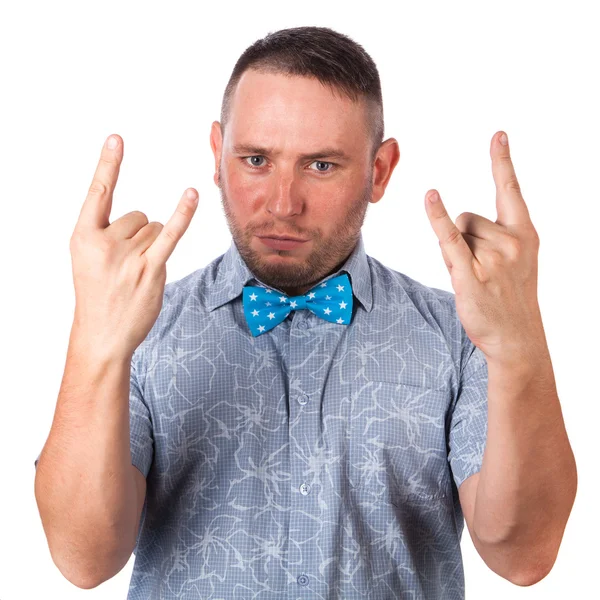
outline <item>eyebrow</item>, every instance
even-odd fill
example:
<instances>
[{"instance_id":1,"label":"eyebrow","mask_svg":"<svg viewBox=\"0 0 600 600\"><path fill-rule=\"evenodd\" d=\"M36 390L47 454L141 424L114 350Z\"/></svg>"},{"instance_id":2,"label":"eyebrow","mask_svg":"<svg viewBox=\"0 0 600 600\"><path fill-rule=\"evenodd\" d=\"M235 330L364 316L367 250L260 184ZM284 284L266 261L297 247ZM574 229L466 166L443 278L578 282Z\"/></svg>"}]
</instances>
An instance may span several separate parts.
<instances>
[{"instance_id":1,"label":"eyebrow","mask_svg":"<svg viewBox=\"0 0 600 600\"><path fill-rule=\"evenodd\" d=\"M299 158L303 160L322 158L326 157L339 159L350 160L350 157L340 149L329 147L316 152L310 153L300 154ZM232 147L232 152L236 154L261 155L266 156L275 154L273 149L244 144L237 144Z\"/></svg>"}]
</instances>

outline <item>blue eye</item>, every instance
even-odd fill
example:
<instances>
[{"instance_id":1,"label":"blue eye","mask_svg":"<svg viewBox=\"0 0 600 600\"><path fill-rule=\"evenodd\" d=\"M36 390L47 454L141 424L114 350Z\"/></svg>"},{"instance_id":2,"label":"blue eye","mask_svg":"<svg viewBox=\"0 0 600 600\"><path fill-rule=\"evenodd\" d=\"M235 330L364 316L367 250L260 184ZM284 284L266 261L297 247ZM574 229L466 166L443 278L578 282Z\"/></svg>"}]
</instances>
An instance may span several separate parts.
<instances>
[{"instance_id":1,"label":"blue eye","mask_svg":"<svg viewBox=\"0 0 600 600\"><path fill-rule=\"evenodd\" d=\"M333 166L333 163L328 162L324 161L313 161L315 162L310 164L312 164L316 163L322 165L328 165ZM331 168L325 171L322 171L318 169L316 170L319 172L323 173L327 173L331 171L332 170Z\"/></svg>"},{"instance_id":2,"label":"blue eye","mask_svg":"<svg viewBox=\"0 0 600 600\"><path fill-rule=\"evenodd\" d=\"M257 158L259 162L265 158L260 155L253 155L255 156L242 157L241 159L249 166L254 169L261 169L265 164L253 164ZM329 168L326 170L321 170L317 168L316 172L326 175L332 171L335 166L335 164L331 162L315 160L312 164L316 163L320 165L329 165ZM249 158L251 162L247 162ZM316 169L309 169L314 171Z\"/></svg>"},{"instance_id":3,"label":"blue eye","mask_svg":"<svg viewBox=\"0 0 600 600\"><path fill-rule=\"evenodd\" d=\"M248 158L253 159L261 159L265 158L259 155L255 155L257 156L243 157L245 158L242 160L247 160ZM249 165L255 168L260 168L260 165L252 165L248 163Z\"/></svg>"}]
</instances>

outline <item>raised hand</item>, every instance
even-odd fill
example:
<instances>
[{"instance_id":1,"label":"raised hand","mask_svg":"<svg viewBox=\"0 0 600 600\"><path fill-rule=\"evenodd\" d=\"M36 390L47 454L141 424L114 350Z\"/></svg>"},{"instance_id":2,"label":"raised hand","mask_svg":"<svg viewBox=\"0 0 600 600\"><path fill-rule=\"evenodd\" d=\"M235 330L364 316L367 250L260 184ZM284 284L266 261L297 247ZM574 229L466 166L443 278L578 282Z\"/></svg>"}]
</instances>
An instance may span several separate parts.
<instances>
[{"instance_id":1,"label":"raised hand","mask_svg":"<svg viewBox=\"0 0 600 600\"><path fill-rule=\"evenodd\" d=\"M112 206L112 199L123 156L123 140L117 135L110 135L103 147L99 162L70 241L73 275L76 298L74 325L78 333L84 335L94 352L104 356L131 356L150 331L161 310L166 279L166 262L190 224L198 203L198 192L192 188L186 189L174 213L165 226L158 222L150 222L143 212L133 211L110 223L109 218Z\"/></svg>"},{"instance_id":2,"label":"raised hand","mask_svg":"<svg viewBox=\"0 0 600 600\"><path fill-rule=\"evenodd\" d=\"M469 338L490 359L506 362L510 358L516 361L527 357L526 348L534 346L544 334L537 296L537 280L539 239L522 196L511 159L506 133L500 131L493 136L490 149L493 176L496 188L497 220L493 222L483 216L468 212L461 213L456 219L456 224L451 220L436 190L429 190L426 195L426 210L432 227L438 238L444 260L450 274L459 318Z\"/></svg>"}]
</instances>

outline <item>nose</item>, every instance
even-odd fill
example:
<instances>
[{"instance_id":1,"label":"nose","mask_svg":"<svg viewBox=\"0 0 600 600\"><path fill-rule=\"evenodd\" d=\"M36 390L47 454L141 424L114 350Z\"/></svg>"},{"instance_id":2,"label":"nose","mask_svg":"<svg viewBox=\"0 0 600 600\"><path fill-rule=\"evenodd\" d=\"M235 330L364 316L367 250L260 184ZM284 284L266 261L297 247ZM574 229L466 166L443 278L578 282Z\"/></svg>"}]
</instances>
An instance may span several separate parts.
<instances>
[{"instance_id":1,"label":"nose","mask_svg":"<svg viewBox=\"0 0 600 600\"><path fill-rule=\"evenodd\" d=\"M293 172L285 173L280 172L273 174L272 185L266 207L267 212L276 217L284 219L299 214L302 210L303 202L300 195L298 182Z\"/></svg>"}]
</instances>

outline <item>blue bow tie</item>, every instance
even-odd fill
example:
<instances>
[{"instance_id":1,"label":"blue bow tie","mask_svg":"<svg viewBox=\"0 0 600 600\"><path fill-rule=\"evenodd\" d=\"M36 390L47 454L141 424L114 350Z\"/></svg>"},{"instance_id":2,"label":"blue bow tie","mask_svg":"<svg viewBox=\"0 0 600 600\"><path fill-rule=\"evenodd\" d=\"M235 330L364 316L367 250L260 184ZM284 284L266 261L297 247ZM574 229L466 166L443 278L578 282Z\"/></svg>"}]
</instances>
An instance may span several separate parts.
<instances>
[{"instance_id":1,"label":"blue bow tie","mask_svg":"<svg viewBox=\"0 0 600 600\"><path fill-rule=\"evenodd\" d=\"M243 289L243 307L246 320L253 336L257 336L273 328L284 320L291 311L307 308L319 317L331 322L348 325L352 316L353 299L351 285L348 275L344 273L316 286L303 295L290 297L273 289L255 286L245 285Z\"/></svg>"}]
</instances>

